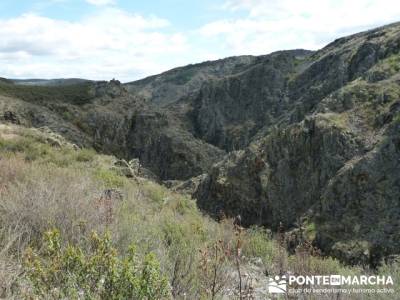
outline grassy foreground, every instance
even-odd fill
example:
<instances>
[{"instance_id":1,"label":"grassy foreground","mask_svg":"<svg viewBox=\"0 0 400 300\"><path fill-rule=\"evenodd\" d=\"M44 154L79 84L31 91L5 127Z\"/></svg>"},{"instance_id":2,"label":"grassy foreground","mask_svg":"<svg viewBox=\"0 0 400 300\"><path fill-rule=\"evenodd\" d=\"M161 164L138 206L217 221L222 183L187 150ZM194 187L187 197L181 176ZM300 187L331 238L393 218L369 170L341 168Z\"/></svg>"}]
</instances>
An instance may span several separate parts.
<instances>
[{"instance_id":1,"label":"grassy foreground","mask_svg":"<svg viewBox=\"0 0 400 300\"><path fill-rule=\"evenodd\" d=\"M340 274L364 274L374 272L358 267L345 267L332 258L321 258L315 250L303 244L294 254L288 255L282 239L261 228L243 229L233 224L233 220L225 219L218 223L204 215L197 209L196 204L190 197L173 192L153 182L140 178L128 179L111 168L114 157L96 154L93 150L77 149L57 136L49 137L47 132L10 125L0 125L0 298L23 299L218 299L252 299L264 286L268 275L290 273L303 275ZM393 275L395 285L400 283L400 267L395 261L392 265L383 265L376 273ZM376 294L371 299L379 299ZM331 295L334 300L338 295Z\"/></svg>"}]
</instances>

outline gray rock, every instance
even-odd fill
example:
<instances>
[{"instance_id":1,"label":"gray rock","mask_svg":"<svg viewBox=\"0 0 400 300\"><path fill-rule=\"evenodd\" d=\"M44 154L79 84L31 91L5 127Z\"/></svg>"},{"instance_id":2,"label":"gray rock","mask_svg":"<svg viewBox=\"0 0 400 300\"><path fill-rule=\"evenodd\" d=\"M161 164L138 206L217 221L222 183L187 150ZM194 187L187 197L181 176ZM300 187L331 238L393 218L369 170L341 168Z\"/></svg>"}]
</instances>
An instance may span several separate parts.
<instances>
[{"instance_id":1,"label":"gray rock","mask_svg":"<svg viewBox=\"0 0 400 300\"><path fill-rule=\"evenodd\" d=\"M117 160L114 164L112 168L112 170L114 170L119 174L123 176L125 176L129 178L135 177L135 170L132 169L129 163L124 160Z\"/></svg>"}]
</instances>

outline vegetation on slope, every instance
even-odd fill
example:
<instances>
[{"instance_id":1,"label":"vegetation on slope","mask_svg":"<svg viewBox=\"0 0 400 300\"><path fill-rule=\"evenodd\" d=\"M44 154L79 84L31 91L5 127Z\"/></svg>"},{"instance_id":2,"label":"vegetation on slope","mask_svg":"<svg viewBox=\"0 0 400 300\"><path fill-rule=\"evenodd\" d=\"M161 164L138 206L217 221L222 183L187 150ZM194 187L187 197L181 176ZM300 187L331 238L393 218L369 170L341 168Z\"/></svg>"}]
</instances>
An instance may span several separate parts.
<instances>
[{"instance_id":1,"label":"vegetation on slope","mask_svg":"<svg viewBox=\"0 0 400 300\"><path fill-rule=\"evenodd\" d=\"M187 196L174 193L157 184L141 178L129 179L121 176L110 168L114 157L97 154L91 150L75 148L61 139L55 144L56 136L48 137L48 133L16 126L0 125L0 297L63 299L160 299L166 298L187 299L218 299L224 295L233 299L256 293L255 288L260 287L266 289L267 275L282 274L289 271L298 274L359 274L363 271L359 268L344 267L331 258L323 258L305 243L290 255L285 251L284 237L280 235L274 240L270 232L256 227L245 230L226 218L218 223L201 214L194 201ZM386 270L389 274L394 275L393 269ZM238 270L242 274L239 281Z\"/></svg>"},{"instance_id":2,"label":"vegetation on slope","mask_svg":"<svg viewBox=\"0 0 400 300\"><path fill-rule=\"evenodd\" d=\"M56 86L45 86L23 85L10 84L10 82L0 81L0 94L21 99L28 102L38 103L59 101L63 103L69 103L78 105L87 103L93 96L90 92L91 82L86 82L77 84Z\"/></svg>"}]
</instances>

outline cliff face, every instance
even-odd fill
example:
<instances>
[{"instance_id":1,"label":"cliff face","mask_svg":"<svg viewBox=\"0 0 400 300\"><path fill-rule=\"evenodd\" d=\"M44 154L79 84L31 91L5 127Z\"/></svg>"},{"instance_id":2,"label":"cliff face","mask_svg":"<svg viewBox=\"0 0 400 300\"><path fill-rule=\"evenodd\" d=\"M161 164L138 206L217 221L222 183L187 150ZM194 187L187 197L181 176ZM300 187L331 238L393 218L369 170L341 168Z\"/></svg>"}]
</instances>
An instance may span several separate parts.
<instances>
[{"instance_id":1,"label":"cliff face","mask_svg":"<svg viewBox=\"0 0 400 300\"><path fill-rule=\"evenodd\" d=\"M286 115L290 109L288 94L288 84L291 77L296 71L296 67L304 61L311 52L299 50L279 52L260 58L258 63L253 65L244 72L218 80L208 81L203 85L195 97L189 100L192 104L192 109L189 113L193 126L194 135L210 143L228 151L241 149L247 146L258 131L263 127L269 127Z\"/></svg>"},{"instance_id":2,"label":"cliff face","mask_svg":"<svg viewBox=\"0 0 400 300\"><path fill-rule=\"evenodd\" d=\"M312 228L314 243L325 252L352 263L376 263L383 256L397 254L400 247L398 234L400 214L400 24L395 24L339 39L316 52L302 50L282 51L259 57L246 56L236 57L179 68L135 82L123 85L116 81L107 82L87 82L58 86L21 86L5 81L0 82L0 115L6 121L37 127L47 126L79 145L92 146L102 152L111 153L126 159L137 158L162 180L187 180L197 176L193 194L200 207L212 215L242 216L242 222L247 225L257 224L275 228L281 223L288 230L298 227Z\"/></svg>"},{"instance_id":3,"label":"cliff face","mask_svg":"<svg viewBox=\"0 0 400 300\"><path fill-rule=\"evenodd\" d=\"M214 214L222 211L229 215L241 214L246 225L259 224L276 228L281 221L287 229L300 224L315 226L316 236L315 243L327 253L332 254L348 262L376 263L382 256L397 252L400 246L398 237L400 198L398 193L400 186L398 179L400 167L399 136L400 57L398 53L400 40L400 26L396 25L338 40L310 56L303 70L293 75L287 89L291 109L273 129L267 128L264 136L256 140L246 149L227 156L225 160L214 166L208 176L199 187L195 195L200 206Z\"/></svg>"}]
</instances>

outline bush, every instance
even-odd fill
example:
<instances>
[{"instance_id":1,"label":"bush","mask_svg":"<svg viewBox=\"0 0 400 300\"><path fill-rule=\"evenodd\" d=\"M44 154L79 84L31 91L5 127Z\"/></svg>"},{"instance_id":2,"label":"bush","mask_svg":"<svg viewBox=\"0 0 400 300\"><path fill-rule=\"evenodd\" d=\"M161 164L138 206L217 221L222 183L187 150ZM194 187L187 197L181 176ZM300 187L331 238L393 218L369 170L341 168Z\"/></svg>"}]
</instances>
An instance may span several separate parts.
<instances>
[{"instance_id":1,"label":"bush","mask_svg":"<svg viewBox=\"0 0 400 300\"><path fill-rule=\"evenodd\" d=\"M313 275L317 274L322 275L338 274L345 275L359 275L359 270L355 267L352 269L348 267L343 266L339 261L333 258L329 257L323 257L310 255L309 253L302 253L299 251L294 255L290 256L288 263L289 264L288 268L297 274L308 275Z\"/></svg>"},{"instance_id":2,"label":"bush","mask_svg":"<svg viewBox=\"0 0 400 300\"><path fill-rule=\"evenodd\" d=\"M132 242L139 246L137 252L144 253L151 251L157 252L163 272L168 275L173 296L179 298L198 299L201 293L199 274L199 261L200 255L199 250L205 248L208 241L215 236L213 230L217 224L201 214L195 205L194 201L185 196L174 193L153 183L128 184L124 187L125 197L119 208L113 233L118 248L122 251ZM156 199L166 199L163 201L157 201L149 195L162 194ZM155 192L151 191L153 187L157 188Z\"/></svg>"},{"instance_id":3,"label":"bush","mask_svg":"<svg viewBox=\"0 0 400 300\"><path fill-rule=\"evenodd\" d=\"M194 295L199 288L198 277L198 271L196 267L198 264L198 251L201 244L202 244L197 235L192 231L190 226L184 222L176 222L165 220L162 225L163 240L165 244L166 254L166 266L170 279L172 291L174 297L182 297L185 295L194 299Z\"/></svg>"},{"instance_id":4,"label":"bush","mask_svg":"<svg viewBox=\"0 0 400 300\"><path fill-rule=\"evenodd\" d=\"M200 264L199 268L201 287L208 299L215 299L223 292L226 287L229 280L228 274L229 272L229 260L231 249L230 245L221 240L219 240L208 244L204 249L200 249Z\"/></svg>"},{"instance_id":5,"label":"bush","mask_svg":"<svg viewBox=\"0 0 400 300\"><path fill-rule=\"evenodd\" d=\"M104 184L106 188L119 188L124 186L127 180L123 177L117 174L115 171L106 169L98 168L94 173L95 179L99 180Z\"/></svg>"},{"instance_id":6,"label":"bush","mask_svg":"<svg viewBox=\"0 0 400 300\"><path fill-rule=\"evenodd\" d=\"M63 250L59 232L56 229L45 233L44 249L38 253L28 248L24 265L27 271L28 280L33 286L33 292L35 296L43 297L51 295L55 298L113 299L142 299L151 300L166 299L170 294L166 277L161 274L159 264L152 252L145 256L143 263L139 263L134 246L131 246L125 259L118 258L117 251L111 245L111 241L108 233L101 237L94 233L90 238L91 247L87 250L78 246L69 245Z\"/></svg>"},{"instance_id":7,"label":"bush","mask_svg":"<svg viewBox=\"0 0 400 300\"><path fill-rule=\"evenodd\" d=\"M10 140L6 140L0 139L0 151L3 153L24 153L24 154L30 150L32 142L31 141L27 139L23 139L19 137L18 138Z\"/></svg>"},{"instance_id":8,"label":"bush","mask_svg":"<svg viewBox=\"0 0 400 300\"><path fill-rule=\"evenodd\" d=\"M167 189L166 188L151 182L147 182L143 187L144 187L143 191L147 194L145 195L156 204L161 205L165 204L169 199L166 195L167 193L166 194Z\"/></svg>"},{"instance_id":9,"label":"bush","mask_svg":"<svg viewBox=\"0 0 400 300\"><path fill-rule=\"evenodd\" d=\"M74 159L78 162L88 162L93 161L96 154L96 153L94 150L90 149L81 149L74 152Z\"/></svg>"},{"instance_id":10,"label":"bush","mask_svg":"<svg viewBox=\"0 0 400 300\"><path fill-rule=\"evenodd\" d=\"M243 251L245 256L250 257L254 257L261 258L265 266L266 265L271 265L277 255L277 250L278 246L276 241L272 240L271 235L267 230L257 227L253 227L246 231L244 238Z\"/></svg>"},{"instance_id":11,"label":"bush","mask_svg":"<svg viewBox=\"0 0 400 300\"><path fill-rule=\"evenodd\" d=\"M21 129L20 135L15 137L14 139L6 140L0 139L0 152L7 154L19 154L24 156L25 160L30 162L37 161L44 163L50 163L60 167L67 167L75 163L93 162L97 152L91 149L82 149L76 150L66 147L55 147L51 145L52 139L47 140L42 136L38 134L35 135L29 131L23 132Z\"/></svg>"}]
</instances>

